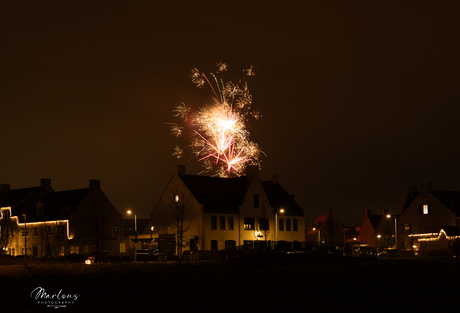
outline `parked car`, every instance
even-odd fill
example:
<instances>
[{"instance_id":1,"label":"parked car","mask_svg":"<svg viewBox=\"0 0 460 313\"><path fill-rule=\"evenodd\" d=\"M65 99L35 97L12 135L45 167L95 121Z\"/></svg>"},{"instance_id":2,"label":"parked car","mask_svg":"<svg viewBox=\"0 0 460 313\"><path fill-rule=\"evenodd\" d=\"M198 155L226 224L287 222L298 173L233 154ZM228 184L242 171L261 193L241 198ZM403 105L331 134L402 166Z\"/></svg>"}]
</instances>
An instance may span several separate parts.
<instances>
[{"instance_id":1,"label":"parked car","mask_svg":"<svg viewBox=\"0 0 460 313\"><path fill-rule=\"evenodd\" d=\"M379 258L387 258L394 257L398 256L398 251L394 248L386 248L381 252L379 254Z\"/></svg>"},{"instance_id":2,"label":"parked car","mask_svg":"<svg viewBox=\"0 0 460 313\"><path fill-rule=\"evenodd\" d=\"M159 252L156 250L143 249L141 250L137 250L136 253L136 260L139 261L167 261L167 256L165 253Z\"/></svg>"}]
</instances>

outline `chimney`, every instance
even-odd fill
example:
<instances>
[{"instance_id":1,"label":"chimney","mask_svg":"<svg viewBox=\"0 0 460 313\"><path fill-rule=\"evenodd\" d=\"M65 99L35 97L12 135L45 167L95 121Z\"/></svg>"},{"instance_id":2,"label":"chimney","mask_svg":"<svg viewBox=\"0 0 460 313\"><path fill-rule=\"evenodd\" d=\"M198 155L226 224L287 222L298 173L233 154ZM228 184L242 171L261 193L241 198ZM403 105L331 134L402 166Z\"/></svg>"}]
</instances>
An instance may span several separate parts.
<instances>
[{"instance_id":1,"label":"chimney","mask_svg":"<svg viewBox=\"0 0 460 313\"><path fill-rule=\"evenodd\" d=\"M416 186L409 186L408 189L408 197L411 199L415 199L416 195L417 197L418 191L418 187Z\"/></svg>"},{"instance_id":2,"label":"chimney","mask_svg":"<svg viewBox=\"0 0 460 313\"><path fill-rule=\"evenodd\" d=\"M89 188L92 189L100 189L100 180L92 179L89 182Z\"/></svg>"},{"instance_id":3,"label":"chimney","mask_svg":"<svg viewBox=\"0 0 460 313\"><path fill-rule=\"evenodd\" d=\"M371 215L371 210L367 209L365 211L365 215L366 217L370 217Z\"/></svg>"},{"instance_id":4,"label":"chimney","mask_svg":"<svg viewBox=\"0 0 460 313\"><path fill-rule=\"evenodd\" d=\"M43 188L51 188L51 179L43 178L40 181L40 186Z\"/></svg>"},{"instance_id":5,"label":"chimney","mask_svg":"<svg viewBox=\"0 0 460 313\"><path fill-rule=\"evenodd\" d=\"M268 177L269 181L273 183L274 184L278 184L279 182L279 175L276 173L271 173L273 174L269 174Z\"/></svg>"},{"instance_id":6,"label":"chimney","mask_svg":"<svg viewBox=\"0 0 460 313\"><path fill-rule=\"evenodd\" d=\"M0 191L2 193L10 191L10 184L1 184Z\"/></svg>"},{"instance_id":7,"label":"chimney","mask_svg":"<svg viewBox=\"0 0 460 313\"><path fill-rule=\"evenodd\" d=\"M185 165L174 165L173 168L173 175L176 176L184 177L185 175Z\"/></svg>"},{"instance_id":8,"label":"chimney","mask_svg":"<svg viewBox=\"0 0 460 313\"><path fill-rule=\"evenodd\" d=\"M259 166L255 165L249 165L251 166L247 166L246 171L246 176L248 180L252 178L259 178Z\"/></svg>"},{"instance_id":9,"label":"chimney","mask_svg":"<svg viewBox=\"0 0 460 313\"><path fill-rule=\"evenodd\" d=\"M420 183L420 193L431 193L432 191L432 182L430 181L425 181Z\"/></svg>"}]
</instances>

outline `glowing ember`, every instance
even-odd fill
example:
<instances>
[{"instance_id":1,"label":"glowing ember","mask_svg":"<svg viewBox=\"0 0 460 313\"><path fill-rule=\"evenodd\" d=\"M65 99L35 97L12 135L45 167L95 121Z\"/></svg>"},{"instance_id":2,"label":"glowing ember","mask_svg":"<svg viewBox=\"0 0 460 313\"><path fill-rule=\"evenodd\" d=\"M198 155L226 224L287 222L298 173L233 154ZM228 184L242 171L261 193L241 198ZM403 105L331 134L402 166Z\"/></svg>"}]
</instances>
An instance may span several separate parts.
<instances>
[{"instance_id":1,"label":"glowing ember","mask_svg":"<svg viewBox=\"0 0 460 313\"><path fill-rule=\"evenodd\" d=\"M205 74L196 69L192 69L191 80L198 88L207 84L213 92L214 96L213 104L204 106L196 111L193 111L183 103L177 106L173 111L176 118L180 118L186 121L190 118L193 129L189 147L199 160L203 162L204 172L215 170L215 175L222 177L239 176L244 174L244 170L247 165L260 165L260 155L264 154L256 143L249 140L249 133L247 129L247 116L257 119L261 118L259 111L252 110L252 97L249 92L247 83L235 84L231 82L224 83L222 80L218 81L216 75L212 73L214 84L210 82ZM178 137L183 135L185 129L175 123L168 123L171 127L172 134ZM227 64L218 61L216 74L227 71ZM179 158L184 154L184 150L176 146L173 156ZM243 70L247 76L255 76L252 64L249 69Z\"/></svg>"}]
</instances>

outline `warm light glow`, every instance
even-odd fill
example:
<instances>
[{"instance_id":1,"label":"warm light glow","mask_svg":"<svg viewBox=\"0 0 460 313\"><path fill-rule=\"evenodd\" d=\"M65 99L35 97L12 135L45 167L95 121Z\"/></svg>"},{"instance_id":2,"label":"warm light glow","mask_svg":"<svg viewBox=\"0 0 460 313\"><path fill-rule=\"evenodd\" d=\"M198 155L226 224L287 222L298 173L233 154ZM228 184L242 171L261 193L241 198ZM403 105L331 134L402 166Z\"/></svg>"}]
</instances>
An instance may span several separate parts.
<instances>
[{"instance_id":1,"label":"warm light glow","mask_svg":"<svg viewBox=\"0 0 460 313\"><path fill-rule=\"evenodd\" d=\"M151 226L151 230L153 233L154 229L154 226Z\"/></svg>"},{"instance_id":2,"label":"warm light glow","mask_svg":"<svg viewBox=\"0 0 460 313\"><path fill-rule=\"evenodd\" d=\"M388 218L391 218L391 215L389 214L385 216Z\"/></svg>"},{"instance_id":3,"label":"warm light glow","mask_svg":"<svg viewBox=\"0 0 460 313\"><path fill-rule=\"evenodd\" d=\"M177 195L175 195L175 202L178 203L179 201L179 196Z\"/></svg>"},{"instance_id":4,"label":"warm light glow","mask_svg":"<svg viewBox=\"0 0 460 313\"><path fill-rule=\"evenodd\" d=\"M85 264L91 264L92 263L89 259L85 261Z\"/></svg>"},{"instance_id":5,"label":"warm light glow","mask_svg":"<svg viewBox=\"0 0 460 313\"><path fill-rule=\"evenodd\" d=\"M128 209L127 214L132 214L132 212L133 211L129 210Z\"/></svg>"},{"instance_id":6,"label":"warm light glow","mask_svg":"<svg viewBox=\"0 0 460 313\"><path fill-rule=\"evenodd\" d=\"M280 211L280 213L284 213L285 210L284 209L280 209L279 213Z\"/></svg>"},{"instance_id":7,"label":"warm light glow","mask_svg":"<svg viewBox=\"0 0 460 313\"><path fill-rule=\"evenodd\" d=\"M380 240L381 236L381 235L377 235L377 236Z\"/></svg>"},{"instance_id":8,"label":"warm light glow","mask_svg":"<svg viewBox=\"0 0 460 313\"><path fill-rule=\"evenodd\" d=\"M182 118L184 122L191 121L188 125L192 127L190 148L199 161L203 162L204 172L215 170L216 175L221 177L240 176L245 174L244 169L249 165L260 165L260 156L262 152L257 144L249 140L249 133L247 129L248 115L259 120L260 114L252 109L252 98L246 83L235 84L231 82L224 83L222 80L218 80L215 74L211 73L214 79L210 81L206 75L197 69L193 69L191 77L193 82L199 87L206 85L210 87L215 97L213 104L207 105L194 111L183 103L174 110L174 117ZM168 123L171 127L172 134L179 138L183 133L184 127L179 126L175 123ZM218 68L216 74L226 71L227 67L225 63L220 62L216 64ZM185 151L177 146L173 155L180 158ZM245 71L247 76L254 76L252 64L250 69Z\"/></svg>"}]
</instances>

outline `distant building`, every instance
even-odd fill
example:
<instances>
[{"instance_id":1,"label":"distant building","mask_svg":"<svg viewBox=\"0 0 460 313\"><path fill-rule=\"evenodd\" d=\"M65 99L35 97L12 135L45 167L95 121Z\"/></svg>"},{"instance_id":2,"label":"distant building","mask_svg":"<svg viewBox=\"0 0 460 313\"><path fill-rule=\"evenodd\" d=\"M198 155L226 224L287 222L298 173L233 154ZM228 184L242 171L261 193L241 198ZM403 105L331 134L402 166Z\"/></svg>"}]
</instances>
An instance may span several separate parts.
<instances>
[{"instance_id":1,"label":"distant building","mask_svg":"<svg viewBox=\"0 0 460 313\"><path fill-rule=\"evenodd\" d=\"M345 234L345 241L347 245L351 247L351 246L362 243L361 242L360 234L361 230L361 226L356 225L354 226L346 226L342 225L342 228Z\"/></svg>"},{"instance_id":2,"label":"distant building","mask_svg":"<svg viewBox=\"0 0 460 313\"><path fill-rule=\"evenodd\" d=\"M42 179L39 187L11 190L9 185L1 185L0 196L0 233L1 253L12 255L22 255L27 254L36 257L59 257L71 254L80 254L106 250L117 254L123 244L123 219L100 188L100 180L90 180L89 188L56 192L51 187L51 179Z\"/></svg>"},{"instance_id":3,"label":"distant building","mask_svg":"<svg viewBox=\"0 0 460 313\"><path fill-rule=\"evenodd\" d=\"M310 224L306 233L306 242L309 246L313 248L318 247L326 247L334 249L340 248L341 250L345 244L345 233L341 226L331 214L325 214L327 215L318 216L313 223Z\"/></svg>"},{"instance_id":4,"label":"distant building","mask_svg":"<svg viewBox=\"0 0 460 313\"><path fill-rule=\"evenodd\" d=\"M361 244L367 244L373 248L382 249L395 247L396 238L395 227L397 226L397 222L398 216L389 214L389 209L383 209L382 214L372 214L371 210L365 210L365 216L360 233L361 237Z\"/></svg>"},{"instance_id":5,"label":"distant building","mask_svg":"<svg viewBox=\"0 0 460 313\"><path fill-rule=\"evenodd\" d=\"M226 178L192 175L185 174L185 166L178 165L174 167L173 175L154 210L144 233L150 233L153 226L153 237L166 245L170 235L180 242L177 236L183 232L182 246L184 250L194 251L205 250L230 250L243 249L247 250L262 249L291 249L298 248L303 244L305 231L304 211L296 202L293 195L288 194L280 184L277 175L271 175L269 180L265 181L260 180L258 167L248 167L246 176Z\"/></svg>"},{"instance_id":6,"label":"distant building","mask_svg":"<svg viewBox=\"0 0 460 313\"><path fill-rule=\"evenodd\" d=\"M442 254L453 253L457 254L460 230L460 191L455 191L433 190L431 181L420 183L420 193L417 186L409 186L408 195L399 220L399 224L398 228L399 232L398 247L401 251L410 251L417 254Z\"/></svg>"}]
</instances>

